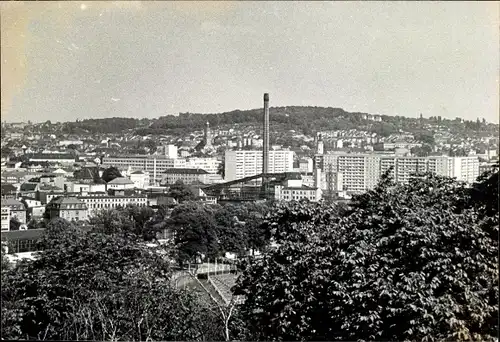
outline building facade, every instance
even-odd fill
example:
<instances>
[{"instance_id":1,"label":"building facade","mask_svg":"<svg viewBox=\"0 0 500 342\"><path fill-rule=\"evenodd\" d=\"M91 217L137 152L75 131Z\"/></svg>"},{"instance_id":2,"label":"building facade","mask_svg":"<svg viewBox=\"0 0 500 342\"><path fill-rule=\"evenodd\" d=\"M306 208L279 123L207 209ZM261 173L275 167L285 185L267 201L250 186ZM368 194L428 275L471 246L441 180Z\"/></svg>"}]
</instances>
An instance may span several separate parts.
<instances>
[{"instance_id":1,"label":"building facade","mask_svg":"<svg viewBox=\"0 0 500 342\"><path fill-rule=\"evenodd\" d=\"M150 185L160 184L159 183L166 169L171 168L177 168L186 167L186 160L182 158L169 158L165 156L158 155L158 156L143 155L133 156L124 155L122 156L114 156L104 157L102 164L106 167L114 166L122 170L126 170L130 168L132 170L141 170L150 174Z\"/></svg>"},{"instance_id":2,"label":"building facade","mask_svg":"<svg viewBox=\"0 0 500 342\"><path fill-rule=\"evenodd\" d=\"M150 183L150 179L149 174L146 173L140 170L136 171L134 171L130 173L129 177L132 182L134 183L134 187L140 189L144 189L148 187Z\"/></svg>"},{"instance_id":3,"label":"building facade","mask_svg":"<svg viewBox=\"0 0 500 342\"><path fill-rule=\"evenodd\" d=\"M12 199L2 199L1 202L1 208L8 208L10 213L9 222L11 218L15 218L22 224L26 224L26 209L24 205L24 204L19 201Z\"/></svg>"},{"instance_id":4,"label":"building facade","mask_svg":"<svg viewBox=\"0 0 500 342\"><path fill-rule=\"evenodd\" d=\"M129 189L133 189L135 186L134 182L127 178L123 177L117 177L107 183L107 189L113 189L122 190Z\"/></svg>"},{"instance_id":5,"label":"building facade","mask_svg":"<svg viewBox=\"0 0 500 342\"><path fill-rule=\"evenodd\" d=\"M60 196L61 197L54 198L51 202L47 204L46 209L50 219L58 218L62 218L71 221L84 221L88 219L88 208L86 204L82 201L76 197L72 197Z\"/></svg>"},{"instance_id":6,"label":"building facade","mask_svg":"<svg viewBox=\"0 0 500 342\"><path fill-rule=\"evenodd\" d=\"M256 175L262 173L263 152L258 150L241 150L237 151L225 151L225 180L230 181ZM294 151L278 150L276 151L269 151L268 173L277 173L292 172L293 170Z\"/></svg>"},{"instance_id":7,"label":"building facade","mask_svg":"<svg viewBox=\"0 0 500 342\"><path fill-rule=\"evenodd\" d=\"M84 195L76 197L86 205L87 215L89 217L93 216L97 211L104 210L122 208L130 204L139 206L144 207L148 205L148 199L146 195L139 195L135 194L127 195L120 195L114 196L103 193L91 193Z\"/></svg>"},{"instance_id":8,"label":"building facade","mask_svg":"<svg viewBox=\"0 0 500 342\"><path fill-rule=\"evenodd\" d=\"M342 189L348 193L361 193L374 188L379 181L382 174L392 168L391 175L396 183L408 183L413 174L431 172L438 175L456 178L457 180L472 183L479 175L479 161L477 157L456 157L440 156L420 157L404 156L370 153L331 153L323 155L317 155L315 159L316 165L322 169L326 174L342 174Z\"/></svg>"},{"instance_id":9,"label":"building facade","mask_svg":"<svg viewBox=\"0 0 500 342\"><path fill-rule=\"evenodd\" d=\"M174 184L178 181L182 181L185 184L201 183L206 184L208 183L208 179L209 173L205 170L201 169L179 168L173 168L171 169L167 169L164 173L164 175L161 181L161 185L170 185Z\"/></svg>"},{"instance_id":10,"label":"building facade","mask_svg":"<svg viewBox=\"0 0 500 342\"><path fill-rule=\"evenodd\" d=\"M188 159L187 158L185 167L187 168L196 169L202 169L208 172L209 173L215 174L218 172L219 168L222 163L222 161L215 158L203 158L193 157Z\"/></svg>"}]
</instances>

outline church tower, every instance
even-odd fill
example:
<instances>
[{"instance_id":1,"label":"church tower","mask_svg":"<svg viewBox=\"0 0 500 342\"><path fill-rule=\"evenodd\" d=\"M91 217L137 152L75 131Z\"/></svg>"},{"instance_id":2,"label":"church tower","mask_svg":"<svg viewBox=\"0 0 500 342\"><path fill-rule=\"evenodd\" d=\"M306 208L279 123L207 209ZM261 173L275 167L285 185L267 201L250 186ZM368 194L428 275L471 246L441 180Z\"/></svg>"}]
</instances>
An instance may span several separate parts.
<instances>
[{"instance_id":1,"label":"church tower","mask_svg":"<svg viewBox=\"0 0 500 342\"><path fill-rule=\"evenodd\" d=\"M318 138L317 145L317 149L316 153L321 155L324 154L324 144L323 142L321 133L319 133Z\"/></svg>"},{"instance_id":2,"label":"church tower","mask_svg":"<svg viewBox=\"0 0 500 342\"><path fill-rule=\"evenodd\" d=\"M209 148L212 147L212 139L209 122L207 120L204 132L205 148Z\"/></svg>"}]
</instances>

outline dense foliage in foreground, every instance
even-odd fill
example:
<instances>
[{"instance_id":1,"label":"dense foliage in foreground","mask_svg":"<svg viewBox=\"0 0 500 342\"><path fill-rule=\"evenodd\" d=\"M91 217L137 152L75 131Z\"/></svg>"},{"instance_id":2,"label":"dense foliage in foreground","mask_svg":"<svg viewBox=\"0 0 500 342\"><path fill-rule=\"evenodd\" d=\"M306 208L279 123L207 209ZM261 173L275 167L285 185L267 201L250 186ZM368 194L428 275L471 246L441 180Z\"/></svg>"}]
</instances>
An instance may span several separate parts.
<instances>
[{"instance_id":1,"label":"dense foliage in foreground","mask_svg":"<svg viewBox=\"0 0 500 342\"><path fill-rule=\"evenodd\" d=\"M498 171L485 177L470 190L452 180L431 175L414 179L407 185L396 185L386 176L376 189L354 199L345 215L332 215L332 208L324 205L301 204L283 205L275 211L269 222L273 229L273 237L279 248L267 252L262 259L252 261L247 265L235 289L235 294L243 294L248 298L239 310L248 325L246 339L273 340L411 340L433 341L456 340L491 340L498 334L498 210Z\"/></svg>"},{"instance_id":2,"label":"dense foliage in foreground","mask_svg":"<svg viewBox=\"0 0 500 342\"><path fill-rule=\"evenodd\" d=\"M207 325L217 325L210 312L200 309L193 294L173 287L171 267L160 248L146 247L136 236L120 232L114 235L91 231L83 232L67 222L64 226L57 224L48 227L47 234L41 243L44 249L34 261L22 261L14 268L2 270L2 338L15 339L59 340L180 340L221 339L222 335L207 336Z\"/></svg>"},{"instance_id":3,"label":"dense foliage in foreground","mask_svg":"<svg viewBox=\"0 0 500 342\"><path fill-rule=\"evenodd\" d=\"M389 177L384 177L377 188L353 199L347 208L325 204L299 203L276 204L264 221L263 213L270 209L259 204L244 206L208 207L191 202L179 204L168 219L163 212L154 213L148 208L128 208L101 214L93 219L95 227L86 232L63 220L53 221L47 228L37 260L23 261L14 266L7 264L2 253L2 339L97 340L276 340L408 340L433 341L456 340L492 340L498 329L498 170L481 176L473 188L467 188L453 180L429 175L412 179L408 185L395 185ZM203 304L191 290L181 290L173 286L170 260L188 261L200 254L217 256L229 251L239 254L256 248L263 252L261 259L248 258L233 293L245 295L246 302L228 309L232 314L221 315L216 308ZM176 249L146 246L145 242L153 236L157 225L170 227L178 234L174 240ZM270 241L278 246L271 249Z\"/></svg>"}]
</instances>

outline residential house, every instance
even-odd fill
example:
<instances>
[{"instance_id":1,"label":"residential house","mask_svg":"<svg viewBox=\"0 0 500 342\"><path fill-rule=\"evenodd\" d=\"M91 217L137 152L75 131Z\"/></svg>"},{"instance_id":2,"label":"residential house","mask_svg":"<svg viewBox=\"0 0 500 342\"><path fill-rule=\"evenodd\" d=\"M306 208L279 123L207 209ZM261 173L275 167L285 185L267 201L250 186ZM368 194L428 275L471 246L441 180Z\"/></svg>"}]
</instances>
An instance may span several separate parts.
<instances>
[{"instance_id":1,"label":"residential house","mask_svg":"<svg viewBox=\"0 0 500 342\"><path fill-rule=\"evenodd\" d=\"M19 201L12 199L8 198L10 199L2 199L1 202L1 207L4 208L6 207L10 209L10 218L17 218L18 221L22 224L26 224L26 209L24 205Z\"/></svg>"},{"instance_id":2,"label":"residential house","mask_svg":"<svg viewBox=\"0 0 500 342\"><path fill-rule=\"evenodd\" d=\"M84 221L88 219L88 208L85 202L75 197L64 196L60 196L53 199L47 204L46 211L49 215L49 219L58 218L63 218L69 221Z\"/></svg>"},{"instance_id":3,"label":"residential house","mask_svg":"<svg viewBox=\"0 0 500 342\"><path fill-rule=\"evenodd\" d=\"M144 189L149 186L150 179L149 174L146 173L140 170L136 171L134 171L130 173L130 179L134 184L134 188Z\"/></svg>"},{"instance_id":4,"label":"residential house","mask_svg":"<svg viewBox=\"0 0 500 342\"><path fill-rule=\"evenodd\" d=\"M114 179L107 183L107 188L110 189L133 189L135 186L134 182L124 177L118 177Z\"/></svg>"}]
</instances>

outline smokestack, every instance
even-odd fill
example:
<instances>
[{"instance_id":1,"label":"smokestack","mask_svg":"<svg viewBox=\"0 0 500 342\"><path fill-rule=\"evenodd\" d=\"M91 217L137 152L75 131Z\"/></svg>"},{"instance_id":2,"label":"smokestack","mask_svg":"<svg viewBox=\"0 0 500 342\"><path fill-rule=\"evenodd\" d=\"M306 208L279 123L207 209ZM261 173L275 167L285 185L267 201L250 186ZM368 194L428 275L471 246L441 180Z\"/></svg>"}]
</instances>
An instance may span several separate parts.
<instances>
[{"instance_id":1,"label":"smokestack","mask_svg":"<svg viewBox=\"0 0 500 342\"><path fill-rule=\"evenodd\" d=\"M269 156L269 94L265 92L264 97L264 113L263 140L263 168L262 170L263 174L267 174L268 172Z\"/></svg>"}]
</instances>

